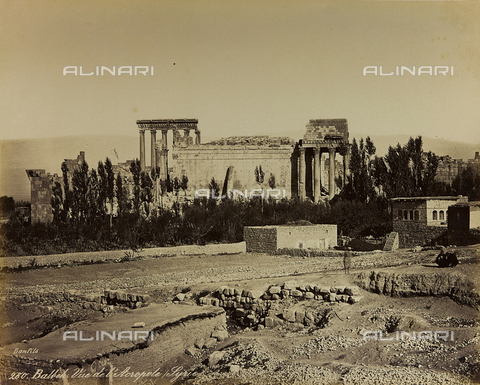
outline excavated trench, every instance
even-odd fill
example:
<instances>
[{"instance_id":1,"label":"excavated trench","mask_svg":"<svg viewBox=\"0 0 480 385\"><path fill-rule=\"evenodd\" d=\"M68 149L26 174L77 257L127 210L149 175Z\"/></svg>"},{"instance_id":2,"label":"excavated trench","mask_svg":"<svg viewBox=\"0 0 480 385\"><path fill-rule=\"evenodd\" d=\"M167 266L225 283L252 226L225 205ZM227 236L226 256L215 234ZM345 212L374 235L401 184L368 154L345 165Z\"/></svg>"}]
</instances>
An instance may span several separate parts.
<instances>
[{"instance_id":1,"label":"excavated trench","mask_svg":"<svg viewBox=\"0 0 480 385\"><path fill-rule=\"evenodd\" d=\"M469 306L479 310L480 302L480 296L476 289L475 284L463 276L455 273L445 272L440 272L432 274L418 274L412 273L398 274L381 271L374 271L367 273L360 273L357 277L357 283L365 290L388 296L397 297L426 296L446 296L460 304Z\"/></svg>"}]
</instances>

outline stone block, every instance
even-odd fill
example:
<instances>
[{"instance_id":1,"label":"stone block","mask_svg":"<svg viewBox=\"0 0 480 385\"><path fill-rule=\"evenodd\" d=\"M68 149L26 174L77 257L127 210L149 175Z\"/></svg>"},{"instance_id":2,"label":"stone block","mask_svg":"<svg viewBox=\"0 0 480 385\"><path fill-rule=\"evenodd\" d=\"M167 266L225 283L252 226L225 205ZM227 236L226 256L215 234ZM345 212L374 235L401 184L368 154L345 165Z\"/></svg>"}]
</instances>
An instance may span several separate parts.
<instances>
[{"instance_id":1,"label":"stone block","mask_svg":"<svg viewBox=\"0 0 480 385\"><path fill-rule=\"evenodd\" d=\"M273 328L275 324L273 317L266 317L265 320L265 327L269 328Z\"/></svg>"},{"instance_id":2,"label":"stone block","mask_svg":"<svg viewBox=\"0 0 480 385\"><path fill-rule=\"evenodd\" d=\"M307 299L314 299L315 296L314 293L310 292L306 292L304 296L306 300Z\"/></svg>"},{"instance_id":3,"label":"stone block","mask_svg":"<svg viewBox=\"0 0 480 385\"><path fill-rule=\"evenodd\" d=\"M279 300L280 298L281 297L277 294L272 294L271 299L272 300Z\"/></svg>"},{"instance_id":4,"label":"stone block","mask_svg":"<svg viewBox=\"0 0 480 385\"><path fill-rule=\"evenodd\" d=\"M330 287L324 286L322 286L318 288L318 293L321 294L326 295L324 294L329 294L330 292Z\"/></svg>"},{"instance_id":5,"label":"stone block","mask_svg":"<svg viewBox=\"0 0 480 385\"><path fill-rule=\"evenodd\" d=\"M290 295L291 293L291 296L299 298L299 297L303 297L303 292L299 290L291 290Z\"/></svg>"},{"instance_id":6,"label":"stone block","mask_svg":"<svg viewBox=\"0 0 480 385\"><path fill-rule=\"evenodd\" d=\"M253 290L249 292L249 296L248 297L253 299L257 299L261 297L262 296L264 292L260 290Z\"/></svg>"},{"instance_id":7,"label":"stone block","mask_svg":"<svg viewBox=\"0 0 480 385\"><path fill-rule=\"evenodd\" d=\"M286 281L282 286L284 290L293 290L297 288L298 284L296 281Z\"/></svg>"},{"instance_id":8,"label":"stone block","mask_svg":"<svg viewBox=\"0 0 480 385\"><path fill-rule=\"evenodd\" d=\"M240 371L240 367L239 365L235 365L233 364L229 366L229 372L232 373L238 373Z\"/></svg>"},{"instance_id":9,"label":"stone block","mask_svg":"<svg viewBox=\"0 0 480 385\"><path fill-rule=\"evenodd\" d=\"M305 320L305 311L301 310L297 310L295 313L295 321L303 324Z\"/></svg>"},{"instance_id":10,"label":"stone block","mask_svg":"<svg viewBox=\"0 0 480 385\"><path fill-rule=\"evenodd\" d=\"M267 293L265 293L260 297L264 300L269 300L271 299L271 295Z\"/></svg>"},{"instance_id":11,"label":"stone block","mask_svg":"<svg viewBox=\"0 0 480 385\"><path fill-rule=\"evenodd\" d=\"M190 356L195 357L200 353L200 350L196 348L193 345L185 350L185 353Z\"/></svg>"},{"instance_id":12,"label":"stone block","mask_svg":"<svg viewBox=\"0 0 480 385\"><path fill-rule=\"evenodd\" d=\"M349 296L356 296L360 295L360 288L357 286L347 286L344 291L344 295L345 294Z\"/></svg>"},{"instance_id":13,"label":"stone block","mask_svg":"<svg viewBox=\"0 0 480 385\"><path fill-rule=\"evenodd\" d=\"M202 338L195 341L194 346L199 349L202 349L205 343L205 339L203 338Z\"/></svg>"},{"instance_id":14,"label":"stone block","mask_svg":"<svg viewBox=\"0 0 480 385\"><path fill-rule=\"evenodd\" d=\"M179 301L184 301L185 299L185 294L183 293L179 293L176 295L176 299Z\"/></svg>"},{"instance_id":15,"label":"stone block","mask_svg":"<svg viewBox=\"0 0 480 385\"><path fill-rule=\"evenodd\" d=\"M336 294L332 293L325 295L324 300L330 302L335 302L336 300Z\"/></svg>"},{"instance_id":16,"label":"stone block","mask_svg":"<svg viewBox=\"0 0 480 385\"><path fill-rule=\"evenodd\" d=\"M281 292L281 287L277 286L273 286L269 288L268 292L271 294L280 294Z\"/></svg>"},{"instance_id":17,"label":"stone block","mask_svg":"<svg viewBox=\"0 0 480 385\"><path fill-rule=\"evenodd\" d=\"M295 322L295 310L289 309L284 309L283 312L283 316L284 320L288 321L289 322Z\"/></svg>"},{"instance_id":18,"label":"stone block","mask_svg":"<svg viewBox=\"0 0 480 385\"><path fill-rule=\"evenodd\" d=\"M290 290L283 289L281 292L283 298L288 298L290 295Z\"/></svg>"},{"instance_id":19,"label":"stone block","mask_svg":"<svg viewBox=\"0 0 480 385\"><path fill-rule=\"evenodd\" d=\"M353 304L357 303L363 299L363 296L350 296L348 299L348 303Z\"/></svg>"},{"instance_id":20,"label":"stone block","mask_svg":"<svg viewBox=\"0 0 480 385\"><path fill-rule=\"evenodd\" d=\"M235 288L234 291L234 295L237 296L241 296L243 291L242 289Z\"/></svg>"},{"instance_id":21,"label":"stone block","mask_svg":"<svg viewBox=\"0 0 480 385\"><path fill-rule=\"evenodd\" d=\"M204 343L203 348L204 349L208 349L214 347L218 342L216 338L207 338Z\"/></svg>"},{"instance_id":22,"label":"stone block","mask_svg":"<svg viewBox=\"0 0 480 385\"><path fill-rule=\"evenodd\" d=\"M224 351L215 351L209 356L208 361L208 366L210 367L215 365L224 357L225 353Z\"/></svg>"}]
</instances>

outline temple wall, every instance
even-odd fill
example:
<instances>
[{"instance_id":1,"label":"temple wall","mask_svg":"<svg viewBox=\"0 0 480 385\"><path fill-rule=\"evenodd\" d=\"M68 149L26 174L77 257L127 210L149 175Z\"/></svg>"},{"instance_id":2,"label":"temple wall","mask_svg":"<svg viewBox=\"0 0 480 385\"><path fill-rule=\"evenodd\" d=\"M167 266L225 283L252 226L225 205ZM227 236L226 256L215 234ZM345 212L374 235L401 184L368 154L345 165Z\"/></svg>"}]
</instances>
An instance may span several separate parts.
<instances>
[{"instance_id":1,"label":"temple wall","mask_svg":"<svg viewBox=\"0 0 480 385\"><path fill-rule=\"evenodd\" d=\"M188 191L207 188L213 176L218 184L222 188L229 167L233 166L233 171L228 188L242 190L247 189L249 194L252 189L264 188L268 190L270 174L275 175L275 189L285 189L286 197L291 197L291 176L292 168L291 164L292 146L271 147L257 146L212 146L203 145L183 148L176 147L172 148L172 160L170 178L187 176L189 180L188 185ZM264 182L260 185L255 182L255 168L260 165L264 173Z\"/></svg>"}]
</instances>

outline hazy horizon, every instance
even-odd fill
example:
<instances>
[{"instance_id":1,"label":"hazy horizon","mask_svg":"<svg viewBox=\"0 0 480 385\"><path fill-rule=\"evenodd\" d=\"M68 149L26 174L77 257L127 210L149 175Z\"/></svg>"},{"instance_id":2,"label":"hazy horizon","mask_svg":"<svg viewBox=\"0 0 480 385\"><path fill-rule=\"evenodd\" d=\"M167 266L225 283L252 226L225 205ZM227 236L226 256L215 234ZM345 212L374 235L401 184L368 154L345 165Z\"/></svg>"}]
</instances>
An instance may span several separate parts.
<instances>
[{"instance_id":1,"label":"hazy horizon","mask_svg":"<svg viewBox=\"0 0 480 385\"><path fill-rule=\"evenodd\" d=\"M328 118L347 118L352 133L421 135L449 140L456 137L466 142L480 142L480 22L480 4L473 2L417 1L302 1L272 0L232 2L216 0L143 0L121 4L112 0L74 3L42 0L21 2L1 2L0 7L0 47L3 59L0 68L2 119L0 123L3 139L15 139L103 133L110 135L136 133L136 119L195 118L205 127L222 136L302 129L309 119ZM382 73L388 73L398 67L445 66L449 68L448 75L376 76L362 73L366 66L382 66ZM154 67L153 75L95 75L96 67L142 66ZM93 76L63 75L63 68L73 66Z\"/></svg>"}]
</instances>

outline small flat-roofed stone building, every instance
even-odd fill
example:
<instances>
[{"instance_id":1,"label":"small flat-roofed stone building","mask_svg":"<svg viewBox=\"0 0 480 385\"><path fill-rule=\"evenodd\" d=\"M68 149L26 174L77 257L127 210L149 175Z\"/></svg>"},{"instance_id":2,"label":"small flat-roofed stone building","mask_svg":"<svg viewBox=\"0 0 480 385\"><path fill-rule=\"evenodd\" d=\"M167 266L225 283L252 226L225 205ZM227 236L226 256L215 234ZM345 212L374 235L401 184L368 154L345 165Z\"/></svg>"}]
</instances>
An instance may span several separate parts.
<instances>
[{"instance_id":1,"label":"small flat-roofed stone building","mask_svg":"<svg viewBox=\"0 0 480 385\"><path fill-rule=\"evenodd\" d=\"M293 249L317 249L321 250L330 249L337 246L337 225L325 224L317 225L293 226L288 225L278 226L244 226L244 239L246 243L246 252L258 252L274 254L277 250L286 248Z\"/></svg>"},{"instance_id":2,"label":"small flat-roofed stone building","mask_svg":"<svg viewBox=\"0 0 480 385\"><path fill-rule=\"evenodd\" d=\"M463 201L448 207L448 239L450 244L464 245L465 244L477 243L480 239L480 201L463 202Z\"/></svg>"},{"instance_id":3,"label":"small flat-roofed stone building","mask_svg":"<svg viewBox=\"0 0 480 385\"><path fill-rule=\"evenodd\" d=\"M393 232L399 233L399 247L404 248L434 243L441 243L447 232L447 214L449 206L453 205L459 202L466 202L468 198L460 196L437 196L435 197L400 197L391 199L391 203L393 220Z\"/></svg>"}]
</instances>

